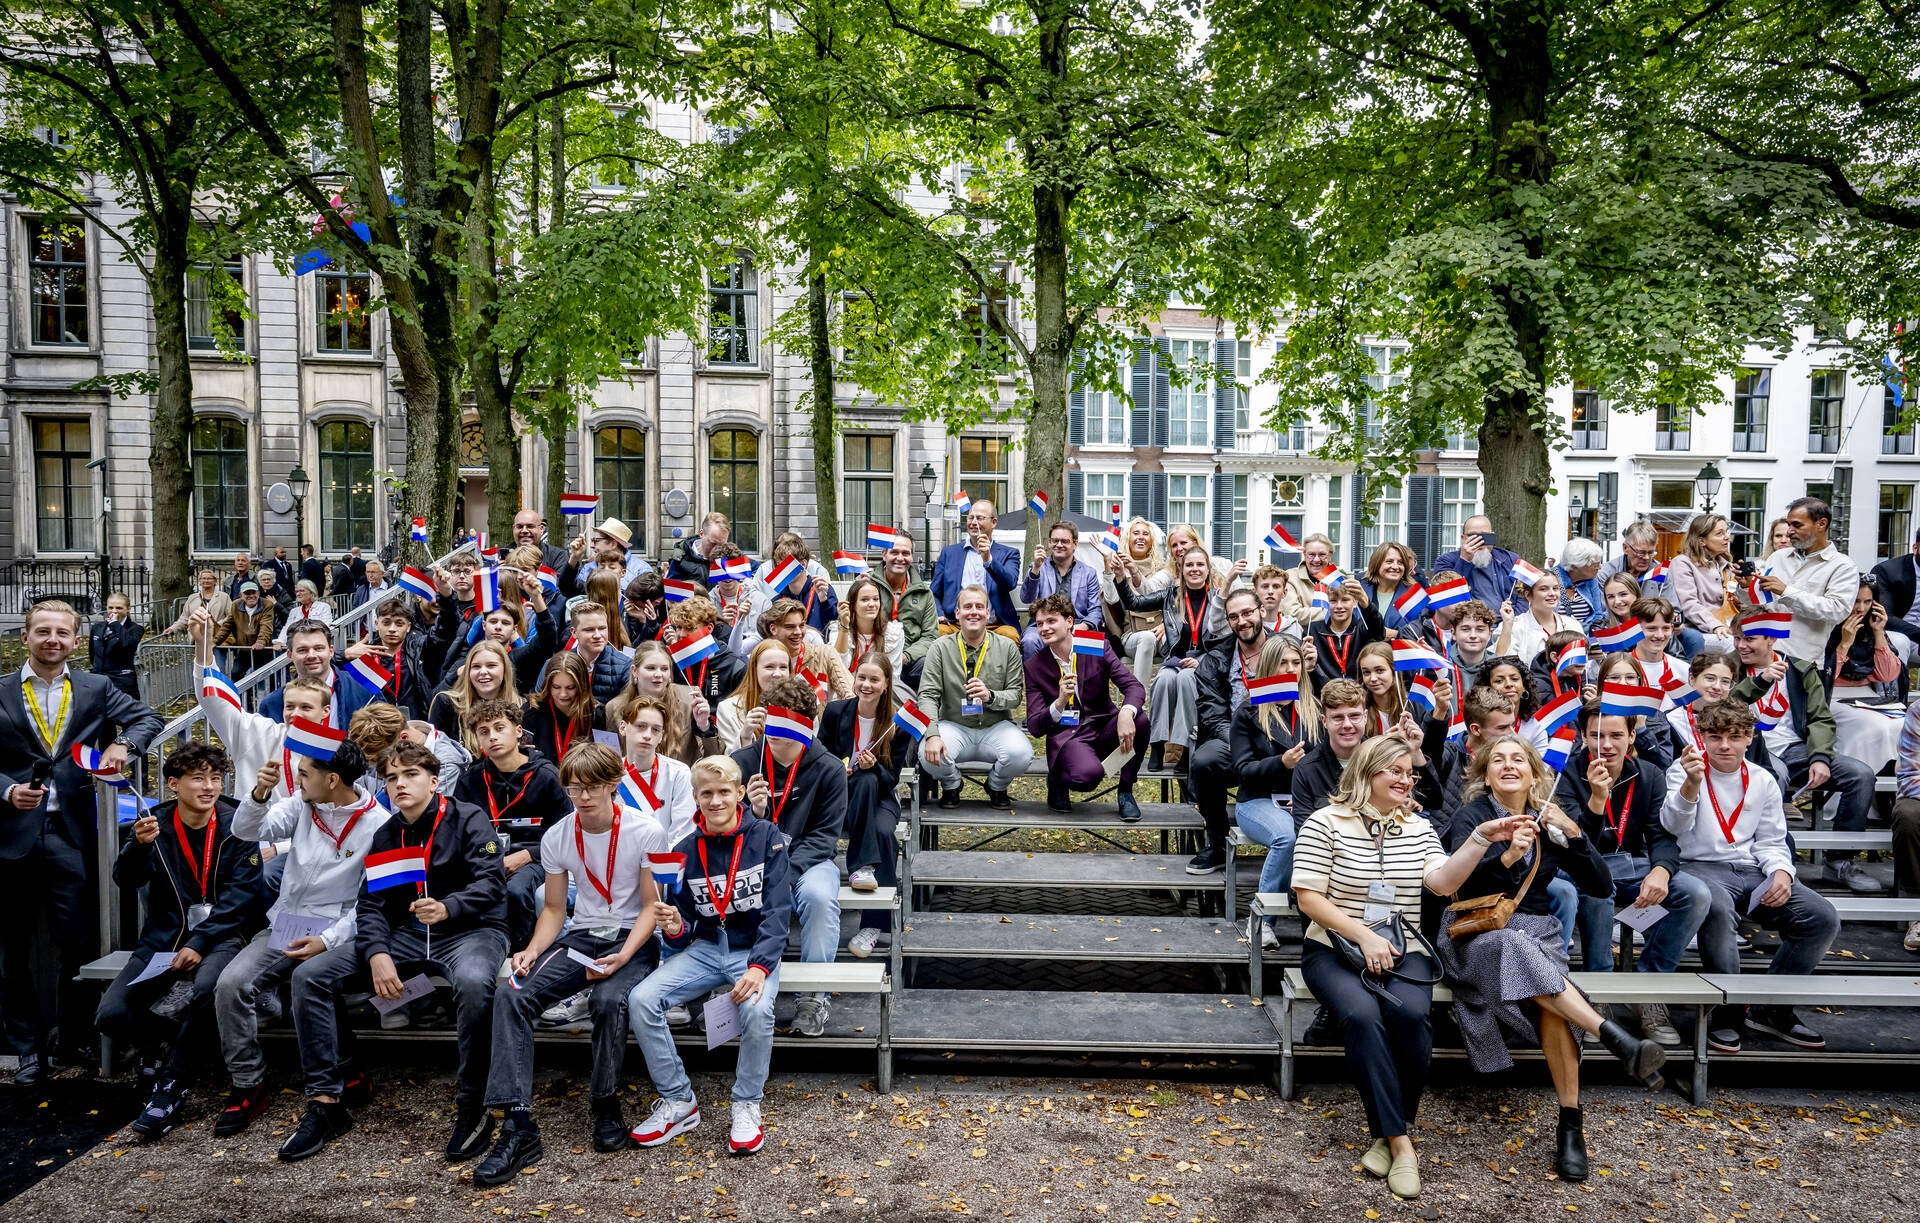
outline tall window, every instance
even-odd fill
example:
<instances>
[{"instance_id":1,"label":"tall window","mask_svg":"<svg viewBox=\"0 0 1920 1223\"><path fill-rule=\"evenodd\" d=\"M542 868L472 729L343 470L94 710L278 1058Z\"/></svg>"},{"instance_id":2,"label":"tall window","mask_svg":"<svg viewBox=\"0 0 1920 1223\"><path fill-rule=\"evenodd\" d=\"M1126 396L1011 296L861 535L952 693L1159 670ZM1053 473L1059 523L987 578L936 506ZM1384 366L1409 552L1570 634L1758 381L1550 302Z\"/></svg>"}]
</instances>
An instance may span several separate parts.
<instances>
[{"instance_id":1,"label":"tall window","mask_svg":"<svg viewBox=\"0 0 1920 1223\"><path fill-rule=\"evenodd\" d=\"M844 548L863 549L867 523L894 526L895 437L891 434L847 434L844 439L841 541Z\"/></svg>"},{"instance_id":2,"label":"tall window","mask_svg":"<svg viewBox=\"0 0 1920 1223\"><path fill-rule=\"evenodd\" d=\"M215 352L224 345L241 350L246 348L245 315L238 303L244 300L244 265L240 256L234 254L218 264L197 264L186 276L186 311L189 349Z\"/></svg>"},{"instance_id":3,"label":"tall window","mask_svg":"<svg viewBox=\"0 0 1920 1223\"><path fill-rule=\"evenodd\" d=\"M1902 403L1896 396L1896 387L1890 384L1884 388L1882 454L1915 454L1915 426L1903 423L1904 411Z\"/></svg>"},{"instance_id":4,"label":"tall window","mask_svg":"<svg viewBox=\"0 0 1920 1223\"><path fill-rule=\"evenodd\" d=\"M1239 561L1247 558L1248 492L1248 476L1235 474L1232 478L1232 529L1229 560Z\"/></svg>"},{"instance_id":5,"label":"tall window","mask_svg":"<svg viewBox=\"0 0 1920 1223\"><path fill-rule=\"evenodd\" d=\"M1169 388L1171 411L1170 446L1207 446L1211 416L1212 380L1209 376L1211 341L1172 340L1170 362L1172 376Z\"/></svg>"},{"instance_id":6,"label":"tall window","mask_svg":"<svg viewBox=\"0 0 1920 1223\"><path fill-rule=\"evenodd\" d=\"M1207 475L1169 475L1168 480L1168 518L1164 526L1170 530L1174 525L1183 523L1193 526L1202 540L1209 537L1208 494L1211 477Z\"/></svg>"},{"instance_id":7,"label":"tall window","mask_svg":"<svg viewBox=\"0 0 1920 1223\"><path fill-rule=\"evenodd\" d=\"M725 514L732 525L732 541L746 552L757 550L759 515L758 502L760 459L757 433L742 429L714 430L709 439L709 481L711 510Z\"/></svg>"},{"instance_id":8,"label":"tall window","mask_svg":"<svg viewBox=\"0 0 1920 1223\"><path fill-rule=\"evenodd\" d=\"M1771 369L1746 370L1735 380L1732 450L1736 452L1761 453L1768 449L1768 423L1771 387Z\"/></svg>"},{"instance_id":9,"label":"tall window","mask_svg":"<svg viewBox=\"0 0 1920 1223\"><path fill-rule=\"evenodd\" d=\"M1089 387L1085 393L1086 411L1086 444L1090 446L1110 445L1125 446L1127 442L1129 399L1119 392ZM1124 386L1126 377L1124 370L1121 375Z\"/></svg>"},{"instance_id":10,"label":"tall window","mask_svg":"<svg viewBox=\"0 0 1920 1223\"><path fill-rule=\"evenodd\" d=\"M962 436L959 440L959 468L960 486L971 500L989 499L998 511L1004 512L1007 507L1008 448L1004 439L990 436Z\"/></svg>"},{"instance_id":11,"label":"tall window","mask_svg":"<svg viewBox=\"0 0 1920 1223\"><path fill-rule=\"evenodd\" d=\"M1114 507L1121 507L1122 521L1125 522L1126 490L1126 476L1122 473L1086 473L1085 478L1085 489L1083 511L1085 515L1104 523L1111 523Z\"/></svg>"},{"instance_id":12,"label":"tall window","mask_svg":"<svg viewBox=\"0 0 1920 1223\"><path fill-rule=\"evenodd\" d=\"M742 258L714 272L710 280L710 302L707 359L711 365L757 365L757 277L751 262Z\"/></svg>"},{"instance_id":13,"label":"tall window","mask_svg":"<svg viewBox=\"0 0 1920 1223\"><path fill-rule=\"evenodd\" d=\"M1236 341L1235 375L1236 379L1236 405L1235 426L1238 431L1252 428L1250 412L1250 391L1252 375L1251 341Z\"/></svg>"},{"instance_id":14,"label":"tall window","mask_svg":"<svg viewBox=\"0 0 1920 1223\"><path fill-rule=\"evenodd\" d=\"M1343 476L1335 475L1329 478L1328 506L1324 532L1333 543L1336 554L1343 538L1342 527L1344 517L1343 498Z\"/></svg>"},{"instance_id":15,"label":"tall window","mask_svg":"<svg viewBox=\"0 0 1920 1223\"><path fill-rule=\"evenodd\" d=\"M1690 451L1691 437L1691 413L1670 403L1656 404L1655 423L1655 450L1678 451Z\"/></svg>"},{"instance_id":16,"label":"tall window","mask_svg":"<svg viewBox=\"0 0 1920 1223\"><path fill-rule=\"evenodd\" d=\"M1914 486L1909 484L1883 484L1880 489L1879 528L1877 556L1882 559L1905 555L1911 548L1913 533L1912 521L1914 494Z\"/></svg>"},{"instance_id":17,"label":"tall window","mask_svg":"<svg viewBox=\"0 0 1920 1223\"><path fill-rule=\"evenodd\" d=\"M321 518L320 550L329 553L343 552L355 546L370 550L375 544L375 499L373 438L371 426L359 421L331 421L319 425L319 495Z\"/></svg>"},{"instance_id":18,"label":"tall window","mask_svg":"<svg viewBox=\"0 0 1920 1223\"><path fill-rule=\"evenodd\" d=\"M1570 480L1568 484L1570 537L1597 541L1599 536L1600 495L1598 480Z\"/></svg>"},{"instance_id":19,"label":"tall window","mask_svg":"<svg viewBox=\"0 0 1920 1223\"><path fill-rule=\"evenodd\" d=\"M69 418L39 418L31 421L35 463L38 548L43 551L90 551L95 547L93 477L86 464L92 459L89 420Z\"/></svg>"},{"instance_id":20,"label":"tall window","mask_svg":"<svg viewBox=\"0 0 1920 1223\"><path fill-rule=\"evenodd\" d=\"M1367 378L1372 393L1364 407L1366 440L1377 443L1383 436L1378 405L1381 393L1405 382L1404 372L1397 372L1407 348L1401 345L1367 345L1365 351L1375 370Z\"/></svg>"},{"instance_id":21,"label":"tall window","mask_svg":"<svg viewBox=\"0 0 1920 1223\"><path fill-rule=\"evenodd\" d=\"M1007 349L999 329L993 322L996 313L1011 324L1013 320L1013 307L1011 289L1006 280L1006 270L1003 266L988 276L988 287L984 290L977 288L964 300L962 307L962 326L972 336L982 366L999 370L1007 362Z\"/></svg>"},{"instance_id":22,"label":"tall window","mask_svg":"<svg viewBox=\"0 0 1920 1223\"><path fill-rule=\"evenodd\" d=\"M1576 383L1573 392L1571 427L1571 447L1576 450L1605 450L1608 445L1607 405L1598 388L1590 384Z\"/></svg>"},{"instance_id":23,"label":"tall window","mask_svg":"<svg viewBox=\"0 0 1920 1223\"><path fill-rule=\"evenodd\" d=\"M83 346L89 343L86 228L77 222L31 220L27 222L28 268L32 338L34 344Z\"/></svg>"},{"instance_id":24,"label":"tall window","mask_svg":"<svg viewBox=\"0 0 1920 1223\"><path fill-rule=\"evenodd\" d=\"M588 186L594 190L613 191L634 185L638 177L628 156L636 145L638 127L636 114L628 107L608 107L605 129L608 148L589 163L587 174Z\"/></svg>"},{"instance_id":25,"label":"tall window","mask_svg":"<svg viewBox=\"0 0 1920 1223\"><path fill-rule=\"evenodd\" d=\"M1767 484L1763 481L1737 481L1731 483L1728 504L1728 518L1735 528L1733 546L1736 554L1756 559L1766 553L1766 541L1762 533L1765 527ZM1742 529L1750 534L1741 535Z\"/></svg>"},{"instance_id":26,"label":"tall window","mask_svg":"<svg viewBox=\"0 0 1920 1223\"><path fill-rule=\"evenodd\" d=\"M1839 370L1821 370L1812 372L1809 399L1808 453L1838 453L1844 403L1844 372Z\"/></svg>"},{"instance_id":27,"label":"tall window","mask_svg":"<svg viewBox=\"0 0 1920 1223\"><path fill-rule=\"evenodd\" d=\"M1459 537L1461 525L1468 519L1479 513L1478 477L1445 477L1443 480L1441 514L1437 538L1444 540L1453 540Z\"/></svg>"},{"instance_id":28,"label":"tall window","mask_svg":"<svg viewBox=\"0 0 1920 1223\"><path fill-rule=\"evenodd\" d=\"M238 420L222 417L198 417L192 425L190 460L194 484L193 500L194 548L205 551L246 550L249 546L249 471L246 424Z\"/></svg>"},{"instance_id":29,"label":"tall window","mask_svg":"<svg viewBox=\"0 0 1920 1223\"><path fill-rule=\"evenodd\" d=\"M317 349L321 351L363 353L371 351L371 320L367 310L371 289L369 276L363 272L351 272L335 267L314 272L317 301Z\"/></svg>"},{"instance_id":30,"label":"tall window","mask_svg":"<svg viewBox=\"0 0 1920 1223\"><path fill-rule=\"evenodd\" d=\"M593 438L594 466L594 487L600 498L601 512L618 518L634 531L633 547L644 547L645 524L647 520L647 438L645 432L637 428L621 426L596 429Z\"/></svg>"},{"instance_id":31,"label":"tall window","mask_svg":"<svg viewBox=\"0 0 1920 1223\"><path fill-rule=\"evenodd\" d=\"M1381 543L1393 540L1403 540L1403 508L1404 494L1401 486L1397 484L1378 488L1374 502L1372 526L1366 528L1363 536L1364 550L1370 555L1371 549Z\"/></svg>"}]
</instances>

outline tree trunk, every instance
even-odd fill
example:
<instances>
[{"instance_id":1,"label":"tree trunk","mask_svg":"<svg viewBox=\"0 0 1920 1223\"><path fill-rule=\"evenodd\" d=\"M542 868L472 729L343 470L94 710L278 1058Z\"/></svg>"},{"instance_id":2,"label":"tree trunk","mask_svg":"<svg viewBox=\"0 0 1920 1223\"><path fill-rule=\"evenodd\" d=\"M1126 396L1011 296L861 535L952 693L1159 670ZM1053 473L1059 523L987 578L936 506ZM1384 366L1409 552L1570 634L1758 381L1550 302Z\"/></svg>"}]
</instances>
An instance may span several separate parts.
<instances>
[{"instance_id":1,"label":"tree trunk","mask_svg":"<svg viewBox=\"0 0 1920 1223\"><path fill-rule=\"evenodd\" d=\"M838 534L839 513L835 467L836 433L834 379L827 286L824 274L817 271L808 277L808 300L811 388L810 411L820 554L823 562L840 546ZM809 251L810 265L821 267L821 252L816 249Z\"/></svg>"},{"instance_id":2,"label":"tree trunk","mask_svg":"<svg viewBox=\"0 0 1920 1223\"><path fill-rule=\"evenodd\" d=\"M1067 145L1064 113L1035 135L1026 157L1034 179L1033 301L1035 334L1028 366L1034 402L1025 429L1027 488L1046 490L1054 517L1065 511L1064 473L1067 426L1067 385L1074 339L1069 325L1068 244L1072 195L1053 168L1061 163ZM1041 64L1048 74L1064 82L1069 62L1069 12L1051 5L1040 38ZM1045 539L1046 517L1029 513L1023 558L1030 556ZM1026 501L1015 490L1009 500Z\"/></svg>"},{"instance_id":3,"label":"tree trunk","mask_svg":"<svg viewBox=\"0 0 1920 1223\"><path fill-rule=\"evenodd\" d=\"M186 598L194 586L190 554L193 477L191 469L192 375L186 316L187 228L192 222L190 200L181 200L178 207L163 207L161 232L157 234L149 289L152 295L158 384L150 430L150 459L153 556L152 596L156 610L167 601Z\"/></svg>"},{"instance_id":4,"label":"tree trunk","mask_svg":"<svg viewBox=\"0 0 1920 1223\"><path fill-rule=\"evenodd\" d=\"M543 515L548 526L548 542L563 545L567 543L565 516L561 513L560 496L568 490L569 470L566 449L572 415L565 371L555 377L546 397L546 409L542 416L542 428L545 439L547 474ZM566 180L565 157L566 117L564 100L554 100L548 107L551 118L548 149L551 165L551 196L550 229L556 231L566 223ZM532 165L537 184L539 158L536 139ZM537 202L534 220L537 226Z\"/></svg>"}]
</instances>

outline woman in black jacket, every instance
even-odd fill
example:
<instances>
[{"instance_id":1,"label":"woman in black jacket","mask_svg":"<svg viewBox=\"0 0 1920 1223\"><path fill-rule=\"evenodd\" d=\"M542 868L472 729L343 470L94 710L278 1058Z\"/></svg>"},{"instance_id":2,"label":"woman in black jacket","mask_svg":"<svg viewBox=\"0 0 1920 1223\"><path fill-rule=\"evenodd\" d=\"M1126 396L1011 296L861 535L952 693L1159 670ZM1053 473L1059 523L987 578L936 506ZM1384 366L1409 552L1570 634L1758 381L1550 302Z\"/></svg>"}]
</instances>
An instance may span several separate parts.
<instances>
[{"instance_id":1,"label":"woman in black jacket","mask_svg":"<svg viewBox=\"0 0 1920 1223\"><path fill-rule=\"evenodd\" d=\"M115 686L136 699L140 696L135 666L138 646L146 631L145 627L130 620L130 600L123 592L112 592L106 601L106 618L92 626L90 633L90 658L92 672L107 676Z\"/></svg>"},{"instance_id":2,"label":"woman in black jacket","mask_svg":"<svg viewBox=\"0 0 1920 1223\"><path fill-rule=\"evenodd\" d=\"M1450 824L1485 850L1481 860L1455 894L1456 900L1500 894L1518 898L1518 907L1503 927L1456 938L1444 929L1436 951L1452 985L1454 1013L1474 1069L1483 1074L1512 1066L1503 1034L1511 1032L1542 1047L1560 1103L1556 1171L1565 1181L1585 1180L1588 1166L1579 1101L1579 1048L1575 1028L1595 1034L1635 1077L1657 1090L1666 1053L1654 1042L1636 1037L1601 1015L1566 975L1569 969L1560 923L1552 916L1546 884L1564 869L1584 896L1611 896L1612 883L1607 864L1577 823L1551 802L1556 777L1522 736L1503 734L1474 756L1463 795L1467 802ZM1489 841L1479 830L1487 820L1516 815L1532 817L1507 841Z\"/></svg>"},{"instance_id":3,"label":"woman in black jacket","mask_svg":"<svg viewBox=\"0 0 1920 1223\"><path fill-rule=\"evenodd\" d=\"M1236 821L1249 840L1269 848L1257 883L1260 894L1286 891L1291 877L1296 828L1291 811L1293 769L1322 733L1312 674L1295 639L1271 634L1263 646L1257 660L1258 678L1293 674L1298 685L1298 699L1258 704L1249 698L1234 711L1230 733L1233 773L1239 788L1234 810ZM1263 949L1278 949L1277 937L1270 918L1258 930Z\"/></svg>"},{"instance_id":4,"label":"woman in black jacket","mask_svg":"<svg viewBox=\"0 0 1920 1223\"><path fill-rule=\"evenodd\" d=\"M593 730L605 729L604 708L594 698L588 666L577 653L568 652L555 655L547 664L539 687L528 699L522 724L524 740L531 740L533 753L548 759L557 768L571 747L594 741Z\"/></svg>"},{"instance_id":5,"label":"woman in black jacket","mask_svg":"<svg viewBox=\"0 0 1920 1223\"><path fill-rule=\"evenodd\" d=\"M856 696L827 704L822 712L819 739L826 748L847 762L847 821L849 886L857 892L897 886L898 847L894 829L901 817L897 796L900 775L915 746L914 739L894 725L893 670L885 651L875 649L860 659L854 673ZM880 908L861 911L861 927L849 942L849 953L862 958L871 955L891 923L891 913Z\"/></svg>"}]
</instances>

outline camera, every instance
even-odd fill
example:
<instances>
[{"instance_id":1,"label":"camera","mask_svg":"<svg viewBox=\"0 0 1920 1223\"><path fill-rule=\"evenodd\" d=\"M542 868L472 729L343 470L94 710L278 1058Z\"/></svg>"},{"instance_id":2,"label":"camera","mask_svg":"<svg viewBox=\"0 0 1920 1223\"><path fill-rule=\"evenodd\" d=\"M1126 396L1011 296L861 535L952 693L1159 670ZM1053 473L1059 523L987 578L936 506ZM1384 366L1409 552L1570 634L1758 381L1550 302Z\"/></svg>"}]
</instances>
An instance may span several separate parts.
<instances>
[{"instance_id":1,"label":"camera","mask_svg":"<svg viewBox=\"0 0 1920 1223\"><path fill-rule=\"evenodd\" d=\"M1743 558L1736 563L1735 573L1742 579L1751 579L1757 575L1757 567L1751 559Z\"/></svg>"}]
</instances>

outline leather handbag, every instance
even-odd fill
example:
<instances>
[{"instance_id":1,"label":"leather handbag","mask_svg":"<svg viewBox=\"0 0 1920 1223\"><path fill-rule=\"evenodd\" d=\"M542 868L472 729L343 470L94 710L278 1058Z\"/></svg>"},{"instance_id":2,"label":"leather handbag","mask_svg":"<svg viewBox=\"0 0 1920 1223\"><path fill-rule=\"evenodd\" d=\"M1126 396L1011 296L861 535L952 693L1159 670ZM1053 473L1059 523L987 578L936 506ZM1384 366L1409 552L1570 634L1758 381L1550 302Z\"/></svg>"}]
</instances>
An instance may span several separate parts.
<instances>
[{"instance_id":1,"label":"leather handbag","mask_svg":"<svg viewBox=\"0 0 1920 1223\"><path fill-rule=\"evenodd\" d=\"M1432 969L1432 976L1411 975L1396 966L1374 973L1367 968L1365 953L1357 943L1330 929L1326 931L1331 944L1369 989L1380 992L1372 978L1382 976L1392 977L1418 985L1436 985L1444 978L1440 962L1432 947L1418 929L1408 924L1396 911L1382 919L1366 925L1367 929L1385 940L1393 950L1396 964L1403 960L1410 949L1425 954Z\"/></svg>"},{"instance_id":2,"label":"leather handbag","mask_svg":"<svg viewBox=\"0 0 1920 1223\"><path fill-rule=\"evenodd\" d=\"M1537 872L1543 854L1536 840L1532 866L1517 893L1510 897L1503 893L1490 894L1462 901L1457 899L1448 908L1447 934L1454 942L1461 942L1481 933L1505 928L1527 892Z\"/></svg>"}]
</instances>

